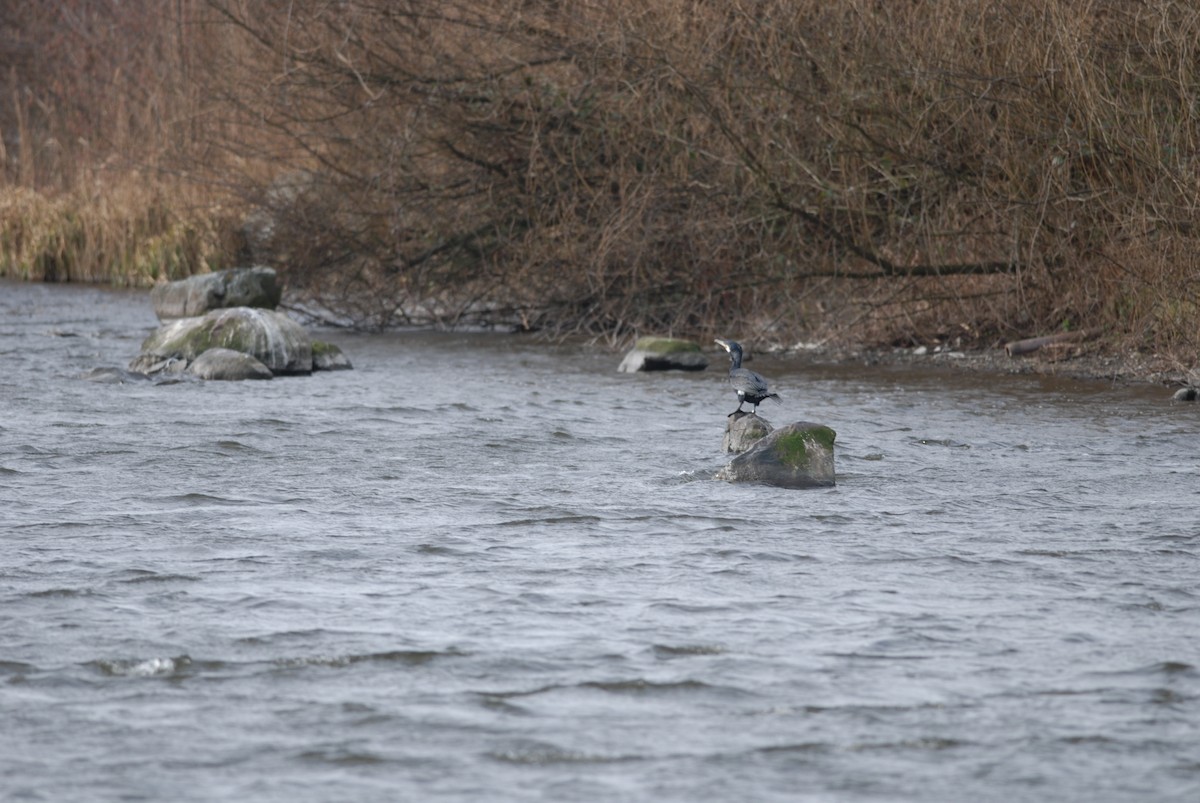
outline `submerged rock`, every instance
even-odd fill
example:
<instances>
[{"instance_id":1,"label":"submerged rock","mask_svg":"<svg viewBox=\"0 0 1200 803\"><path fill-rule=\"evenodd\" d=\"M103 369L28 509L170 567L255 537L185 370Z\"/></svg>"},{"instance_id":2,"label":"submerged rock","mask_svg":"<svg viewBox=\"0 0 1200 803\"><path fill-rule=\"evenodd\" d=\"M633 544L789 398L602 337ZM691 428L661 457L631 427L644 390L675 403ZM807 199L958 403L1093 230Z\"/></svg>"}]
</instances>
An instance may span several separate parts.
<instances>
[{"instance_id":1,"label":"submerged rock","mask_svg":"<svg viewBox=\"0 0 1200 803\"><path fill-rule=\"evenodd\" d=\"M626 354L618 369L621 372L657 371L674 370L693 371L706 369L709 361L699 346L694 342L682 339L655 337L645 337L639 339L632 350Z\"/></svg>"},{"instance_id":2,"label":"submerged rock","mask_svg":"<svg viewBox=\"0 0 1200 803\"><path fill-rule=\"evenodd\" d=\"M272 379L274 374L264 364L249 354L224 348L213 348L205 351L189 364L187 372L202 379L235 381L255 379Z\"/></svg>"},{"instance_id":3,"label":"submerged rock","mask_svg":"<svg viewBox=\"0 0 1200 803\"><path fill-rule=\"evenodd\" d=\"M105 384L124 384L134 382L146 382L150 379L142 372L137 372L114 367L98 367L80 375L82 379L93 382Z\"/></svg>"},{"instance_id":4,"label":"submerged rock","mask_svg":"<svg viewBox=\"0 0 1200 803\"><path fill-rule=\"evenodd\" d=\"M722 446L722 450L727 453L741 453L746 451L763 438L772 432L773 428L767 421L752 413L742 412L736 412L728 418Z\"/></svg>"},{"instance_id":5,"label":"submerged rock","mask_svg":"<svg viewBox=\"0 0 1200 803\"><path fill-rule=\"evenodd\" d=\"M189 278L156 286L151 292L155 313L161 321L200 316L213 310L240 307L250 307L274 310L280 302L281 290L274 270L266 267L249 267L197 275Z\"/></svg>"},{"instance_id":6,"label":"submerged rock","mask_svg":"<svg viewBox=\"0 0 1200 803\"><path fill-rule=\"evenodd\" d=\"M129 365L130 371L149 376L155 375L180 374L184 373L188 365L188 360L172 356L166 357L150 353L142 353L131 361Z\"/></svg>"},{"instance_id":7,"label":"submerged rock","mask_svg":"<svg viewBox=\"0 0 1200 803\"><path fill-rule=\"evenodd\" d=\"M827 426L806 422L797 422L775 430L760 440L749 450L734 457L728 465L717 474L717 478L733 482L758 482L781 487L792 488L830 487L835 485L833 446L837 434Z\"/></svg>"},{"instance_id":8,"label":"submerged rock","mask_svg":"<svg viewBox=\"0 0 1200 803\"><path fill-rule=\"evenodd\" d=\"M251 355L274 374L309 374L313 368L311 337L305 329L282 313L269 310L239 307L215 310L201 317L182 318L163 325L142 343L142 354L129 364L131 370L154 373L150 366L173 359L183 360L189 363L211 348L224 348Z\"/></svg>"},{"instance_id":9,"label":"submerged rock","mask_svg":"<svg viewBox=\"0 0 1200 803\"><path fill-rule=\"evenodd\" d=\"M352 369L352 364L338 346L322 341L312 340L313 371L342 370Z\"/></svg>"}]
</instances>

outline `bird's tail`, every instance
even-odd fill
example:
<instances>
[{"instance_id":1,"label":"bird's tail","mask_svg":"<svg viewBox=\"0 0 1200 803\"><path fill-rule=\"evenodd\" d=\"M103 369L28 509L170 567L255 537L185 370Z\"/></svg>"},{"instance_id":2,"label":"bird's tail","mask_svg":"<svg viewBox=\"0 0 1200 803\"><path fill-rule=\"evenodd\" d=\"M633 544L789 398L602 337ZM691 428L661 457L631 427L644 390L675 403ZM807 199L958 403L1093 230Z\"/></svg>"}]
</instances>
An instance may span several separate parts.
<instances>
[{"instance_id":1,"label":"bird's tail","mask_svg":"<svg viewBox=\"0 0 1200 803\"><path fill-rule=\"evenodd\" d=\"M781 400L779 394L774 392L768 394L763 398L769 398L773 399L777 402L781 403Z\"/></svg>"}]
</instances>

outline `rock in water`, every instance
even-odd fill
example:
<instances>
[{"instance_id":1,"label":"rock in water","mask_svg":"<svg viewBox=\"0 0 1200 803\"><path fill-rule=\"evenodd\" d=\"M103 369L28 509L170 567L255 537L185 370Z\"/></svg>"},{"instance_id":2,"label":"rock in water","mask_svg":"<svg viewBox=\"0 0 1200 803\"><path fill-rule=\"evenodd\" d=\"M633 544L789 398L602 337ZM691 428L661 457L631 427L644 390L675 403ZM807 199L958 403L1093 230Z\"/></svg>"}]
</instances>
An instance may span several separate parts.
<instances>
[{"instance_id":1,"label":"rock in water","mask_svg":"<svg viewBox=\"0 0 1200 803\"><path fill-rule=\"evenodd\" d=\"M717 478L733 482L758 482L781 487L792 488L830 487L835 485L834 462L834 442L837 434L831 429L822 425L806 422L797 422L783 427L768 434L747 451L734 457L728 465L717 474Z\"/></svg>"},{"instance_id":2,"label":"rock in water","mask_svg":"<svg viewBox=\"0 0 1200 803\"><path fill-rule=\"evenodd\" d=\"M1198 394L1197 388L1191 387L1183 387L1176 391L1173 396L1173 399L1177 401L1184 401L1193 402L1197 400Z\"/></svg>"},{"instance_id":3,"label":"rock in water","mask_svg":"<svg viewBox=\"0 0 1200 803\"><path fill-rule=\"evenodd\" d=\"M321 341L312 341L313 371L347 370L353 367L350 361L338 346Z\"/></svg>"},{"instance_id":4,"label":"rock in water","mask_svg":"<svg viewBox=\"0 0 1200 803\"><path fill-rule=\"evenodd\" d=\"M122 384L134 382L146 382L150 380L145 374L112 367L94 368L79 377L92 382L108 384Z\"/></svg>"},{"instance_id":5,"label":"rock in water","mask_svg":"<svg viewBox=\"0 0 1200 803\"><path fill-rule=\"evenodd\" d=\"M211 348L199 355L187 368L187 372L205 380L228 380L232 381L254 379L271 379L274 375L266 366L249 354L224 348Z\"/></svg>"},{"instance_id":6,"label":"rock in water","mask_svg":"<svg viewBox=\"0 0 1200 803\"><path fill-rule=\"evenodd\" d=\"M249 307L275 310L282 295L274 270L266 267L239 268L193 276L189 278L156 286L150 293L156 314L163 321L204 315L212 310L239 307Z\"/></svg>"},{"instance_id":7,"label":"rock in water","mask_svg":"<svg viewBox=\"0 0 1200 803\"><path fill-rule=\"evenodd\" d=\"M723 451L727 453L741 453L747 451L756 443L772 432L773 428L767 421L754 414L743 411L732 415L728 418L722 446Z\"/></svg>"},{"instance_id":8,"label":"rock in water","mask_svg":"<svg viewBox=\"0 0 1200 803\"><path fill-rule=\"evenodd\" d=\"M313 367L311 338L305 329L282 313L268 310L240 307L215 310L201 317L179 319L163 325L142 343L142 354L129 364L131 370L147 372L147 366L174 358L191 362L211 348L225 348L251 355L275 374L309 374Z\"/></svg>"},{"instance_id":9,"label":"rock in water","mask_svg":"<svg viewBox=\"0 0 1200 803\"><path fill-rule=\"evenodd\" d=\"M638 340L633 348L624 358L619 367L620 372L660 371L671 370L695 371L705 369L709 361L698 345L691 341L673 338L645 337Z\"/></svg>"}]
</instances>

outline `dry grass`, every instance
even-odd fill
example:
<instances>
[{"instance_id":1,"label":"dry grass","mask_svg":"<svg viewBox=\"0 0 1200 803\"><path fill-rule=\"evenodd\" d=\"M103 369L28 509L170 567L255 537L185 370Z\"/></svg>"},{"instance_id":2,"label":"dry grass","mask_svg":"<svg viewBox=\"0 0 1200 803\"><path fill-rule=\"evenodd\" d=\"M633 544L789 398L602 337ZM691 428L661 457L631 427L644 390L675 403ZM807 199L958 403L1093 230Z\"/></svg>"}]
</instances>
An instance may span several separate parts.
<instances>
[{"instance_id":1,"label":"dry grass","mask_svg":"<svg viewBox=\"0 0 1200 803\"><path fill-rule=\"evenodd\" d=\"M395 3L231 0L189 0L142 33L166 66L147 73L148 55L125 47L138 86L109 81L103 110L82 110L70 124L106 131L109 145L71 161L129 169L132 142L153 142L153 166L194 180L156 199L176 230L202 220L179 210L233 209L220 189L255 207L250 243L254 257L285 270L295 290L365 325L489 320L615 338L645 332L703 335L730 333L759 342L904 343L955 340L977 344L1067 328L1101 328L1110 348L1152 348L1194 363L1197 297L1200 104L1200 7L1171 0L1054 0L1040 4L788 0L557 2L534 0L404 0ZM97 199L36 136L6 137L9 186L75 198L80 210ZM196 243L158 276L201 269L236 254L228 220L181 238ZM35 129L39 93L15 103L6 125ZM153 115L125 114L136 91L155 99ZM107 245L73 264L121 265ZM153 270L117 271L146 279Z\"/></svg>"},{"instance_id":2,"label":"dry grass","mask_svg":"<svg viewBox=\"0 0 1200 803\"><path fill-rule=\"evenodd\" d=\"M89 193L82 187L52 195L27 188L10 187L0 193L0 275L23 280L55 282L98 282L126 286L146 286L228 266L238 247L237 219L211 206L189 213L163 183L138 181L127 175L117 187L98 187Z\"/></svg>"},{"instance_id":3,"label":"dry grass","mask_svg":"<svg viewBox=\"0 0 1200 803\"><path fill-rule=\"evenodd\" d=\"M8 4L0 10L1 54L9 68L5 90L0 93L0 276L37 281L80 281L142 286L230 265L238 254L240 215L231 196L191 180L180 171L205 152L205 132L198 119L205 105L189 77L193 49L182 18L154 0L133 0L117 4L95 0L76 0L52 4ZM174 12L195 4L179 3Z\"/></svg>"}]
</instances>

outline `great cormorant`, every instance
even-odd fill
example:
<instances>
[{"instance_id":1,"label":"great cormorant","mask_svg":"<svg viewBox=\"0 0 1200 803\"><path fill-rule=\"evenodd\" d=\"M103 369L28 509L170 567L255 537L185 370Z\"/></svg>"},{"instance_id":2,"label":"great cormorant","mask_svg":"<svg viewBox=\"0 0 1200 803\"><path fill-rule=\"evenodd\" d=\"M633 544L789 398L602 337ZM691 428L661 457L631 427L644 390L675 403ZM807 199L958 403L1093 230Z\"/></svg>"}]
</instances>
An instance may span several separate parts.
<instances>
[{"instance_id":1,"label":"great cormorant","mask_svg":"<svg viewBox=\"0 0 1200 803\"><path fill-rule=\"evenodd\" d=\"M715 341L729 352L731 364L728 379L739 398L739 407L730 416L742 411L742 404L749 402L754 407L752 413L756 414L758 404L769 397L779 400L778 394L769 391L767 380L759 374L751 370L741 367L743 352L742 348L736 341L717 338Z\"/></svg>"}]
</instances>

